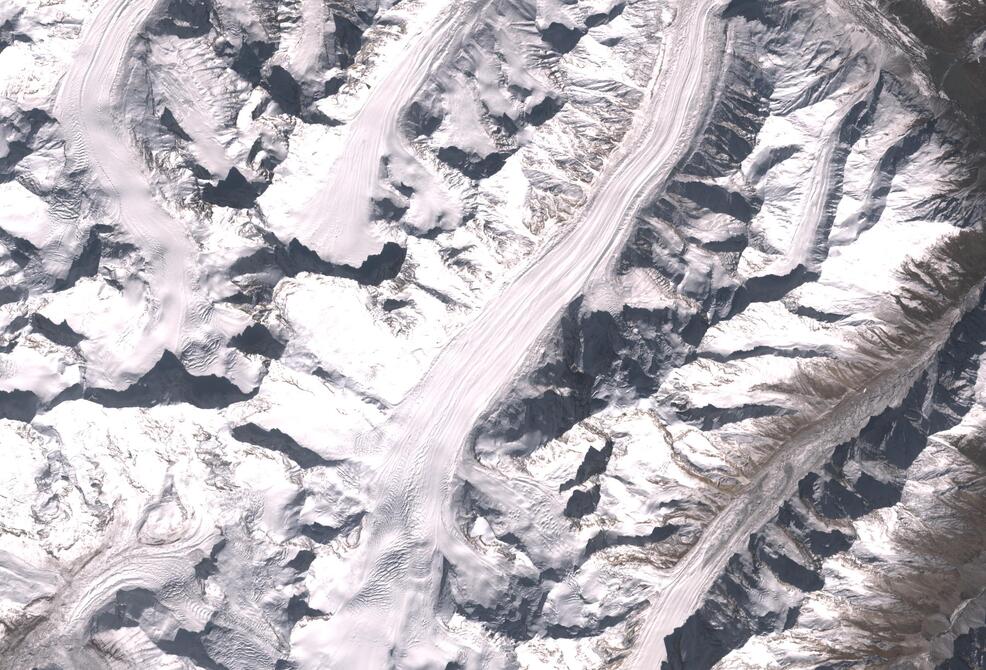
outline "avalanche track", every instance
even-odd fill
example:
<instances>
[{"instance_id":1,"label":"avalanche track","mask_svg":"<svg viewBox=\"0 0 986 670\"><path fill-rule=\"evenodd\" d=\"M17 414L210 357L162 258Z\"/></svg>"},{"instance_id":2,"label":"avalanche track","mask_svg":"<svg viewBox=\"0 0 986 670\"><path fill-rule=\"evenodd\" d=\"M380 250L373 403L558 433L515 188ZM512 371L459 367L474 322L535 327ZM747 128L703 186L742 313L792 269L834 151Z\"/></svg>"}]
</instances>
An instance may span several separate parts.
<instances>
[{"instance_id":1,"label":"avalanche track","mask_svg":"<svg viewBox=\"0 0 986 670\"><path fill-rule=\"evenodd\" d=\"M568 303L620 248L634 214L646 196L661 187L695 140L715 84L724 35L719 19L721 0L681 2L631 130L601 173L596 192L591 196L579 220L479 314L441 354L419 386L403 401L386 427L361 439L361 448L384 455L368 494L375 503L353 571L349 598L328 623L329 637L319 635L319 647L330 651L333 668L380 668L392 663L413 668L441 661L433 607L442 578L443 561L479 560L460 536L451 517L450 494L459 454L479 416L516 378L529 354Z\"/></svg>"}]
</instances>

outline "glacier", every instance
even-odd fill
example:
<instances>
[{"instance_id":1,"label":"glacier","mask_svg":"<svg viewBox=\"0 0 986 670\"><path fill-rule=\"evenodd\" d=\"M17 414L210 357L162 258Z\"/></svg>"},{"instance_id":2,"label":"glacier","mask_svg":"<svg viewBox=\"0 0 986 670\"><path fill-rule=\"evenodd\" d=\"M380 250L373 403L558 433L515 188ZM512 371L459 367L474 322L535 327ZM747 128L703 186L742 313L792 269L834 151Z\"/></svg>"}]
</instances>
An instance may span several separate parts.
<instances>
[{"instance_id":1,"label":"glacier","mask_svg":"<svg viewBox=\"0 0 986 670\"><path fill-rule=\"evenodd\" d=\"M0 0L0 433L9 465L0 470L0 668L14 670L603 669L986 668L986 393L979 376L986 344L986 6L968 0Z\"/></svg>"}]
</instances>

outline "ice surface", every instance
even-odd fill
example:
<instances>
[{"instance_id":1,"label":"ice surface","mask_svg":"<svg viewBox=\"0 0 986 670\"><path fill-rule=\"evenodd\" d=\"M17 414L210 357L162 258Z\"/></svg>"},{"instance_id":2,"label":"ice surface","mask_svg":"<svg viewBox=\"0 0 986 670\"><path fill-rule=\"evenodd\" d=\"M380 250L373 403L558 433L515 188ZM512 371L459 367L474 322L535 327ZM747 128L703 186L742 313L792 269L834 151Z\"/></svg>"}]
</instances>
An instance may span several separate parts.
<instances>
[{"instance_id":1,"label":"ice surface","mask_svg":"<svg viewBox=\"0 0 986 670\"><path fill-rule=\"evenodd\" d=\"M0 476L0 668L14 670L226 670L978 667L986 647L984 353L986 345L982 38L986 13L973 2L852 0L287 0L49 0L0 3L0 436L7 458Z\"/></svg>"}]
</instances>

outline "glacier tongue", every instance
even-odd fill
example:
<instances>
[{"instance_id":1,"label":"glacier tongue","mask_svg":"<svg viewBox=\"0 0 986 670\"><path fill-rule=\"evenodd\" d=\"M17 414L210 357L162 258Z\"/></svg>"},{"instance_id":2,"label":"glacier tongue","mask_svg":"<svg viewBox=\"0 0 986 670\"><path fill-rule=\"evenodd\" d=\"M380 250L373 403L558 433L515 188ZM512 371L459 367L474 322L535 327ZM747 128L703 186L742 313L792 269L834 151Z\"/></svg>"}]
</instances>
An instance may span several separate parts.
<instances>
[{"instance_id":1,"label":"glacier tongue","mask_svg":"<svg viewBox=\"0 0 986 670\"><path fill-rule=\"evenodd\" d=\"M0 3L0 204L0 429L7 455L0 496L0 667L14 670L464 668L966 668L982 666L986 645L983 444L985 407L979 375L986 340L983 152L986 11L972 1L756 0L104 0L92 1Z\"/></svg>"}]
</instances>

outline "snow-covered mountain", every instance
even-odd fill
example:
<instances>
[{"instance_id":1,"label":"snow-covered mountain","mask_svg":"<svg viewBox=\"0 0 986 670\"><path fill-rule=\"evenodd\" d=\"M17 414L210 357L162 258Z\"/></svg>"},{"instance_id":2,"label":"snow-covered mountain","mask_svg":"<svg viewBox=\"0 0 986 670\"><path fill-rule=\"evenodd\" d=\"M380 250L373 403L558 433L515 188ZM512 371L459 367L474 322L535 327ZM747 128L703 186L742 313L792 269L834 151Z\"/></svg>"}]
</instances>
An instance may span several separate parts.
<instances>
[{"instance_id":1,"label":"snow-covered mountain","mask_svg":"<svg viewBox=\"0 0 986 670\"><path fill-rule=\"evenodd\" d=\"M603 669L986 668L986 391L978 377L986 342L986 5L972 0L0 0L0 445L0 669L18 670Z\"/></svg>"}]
</instances>

